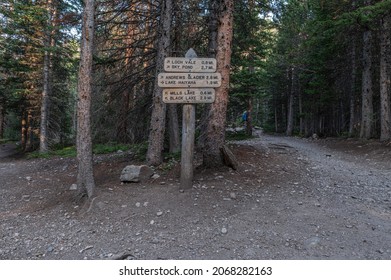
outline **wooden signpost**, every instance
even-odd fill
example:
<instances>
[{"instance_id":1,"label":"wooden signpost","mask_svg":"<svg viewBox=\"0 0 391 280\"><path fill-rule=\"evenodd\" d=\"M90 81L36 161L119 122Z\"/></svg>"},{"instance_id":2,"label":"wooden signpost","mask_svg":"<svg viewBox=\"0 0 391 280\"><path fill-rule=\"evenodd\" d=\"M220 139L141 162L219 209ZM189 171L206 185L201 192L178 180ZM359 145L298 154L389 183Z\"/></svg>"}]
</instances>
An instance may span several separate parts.
<instances>
[{"instance_id":1,"label":"wooden signpost","mask_svg":"<svg viewBox=\"0 0 391 280\"><path fill-rule=\"evenodd\" d=\"M181 188L187 189L192 187L193 175L193 160L194 148L195 126L195 103L213 103L215 100L215 88L221 86L221 77L220 73L215 73L217 69L216 59L212 58L198 58L194 50L189 49L184 58L170 57L165 59L164 64L164 69L167 73L159 73L158 78L158 85L163 88L163 102L168 103L176 103L183 104L182 135L181 160L181 176L180 180Z\"/></svg>"}]
</instances>

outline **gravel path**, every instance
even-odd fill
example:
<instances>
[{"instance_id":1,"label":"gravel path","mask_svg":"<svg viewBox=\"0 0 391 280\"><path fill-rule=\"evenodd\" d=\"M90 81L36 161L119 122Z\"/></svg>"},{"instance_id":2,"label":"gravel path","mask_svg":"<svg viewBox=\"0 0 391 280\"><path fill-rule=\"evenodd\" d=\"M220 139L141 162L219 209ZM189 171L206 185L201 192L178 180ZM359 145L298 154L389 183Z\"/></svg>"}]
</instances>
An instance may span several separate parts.
<instances>
[{"instance_id":1,"label":"gravel path","mask_svg":"<svg viewBox=\"0 0 391 280\"><path fill-rule=\"evenodd\" d=\"M118 179L122 168L133 162L125 157L100 157L95 166L98 197L91 203L84 204L76 200L69 188L74 182L77 168L74 159L49 159L33 160L0 158L0 259L110 259L125 256L132 259L391 259L391 150L389 146L375 142L362 142L350 140L315 140L262 135L254 140L231 143L232 149L241 164L239 170L196 170L193 189L180 193L178 175L175 168L168 171L164 168L157 170L160 178L143 183L122 185Z\"/></svg>"}]
</instances>

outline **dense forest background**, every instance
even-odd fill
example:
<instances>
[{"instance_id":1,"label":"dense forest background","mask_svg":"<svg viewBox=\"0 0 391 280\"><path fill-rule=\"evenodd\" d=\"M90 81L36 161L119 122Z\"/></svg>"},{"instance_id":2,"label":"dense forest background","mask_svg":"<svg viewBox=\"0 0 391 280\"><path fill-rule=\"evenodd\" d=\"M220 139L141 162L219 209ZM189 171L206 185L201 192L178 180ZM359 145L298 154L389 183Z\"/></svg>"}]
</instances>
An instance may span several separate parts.
<instances>
[{"instance_id":1,"label":"dense forest background","mask_svg":"<svg viewBox=\"0 0 391 280\"><path fill-rule=\"evenodd\" d=\"M247 133L251 134L253 125L261 127L266 131L306 137L316 134L320 137L331 136L391 139L390 87L391 1L359 0L319 0L239 0L235 1L219 0L95 0L94 27L91 122L93 144L114 143L139 144L151 142L151 119L156 108L156 75L162 55L182 57L189 48L194 48L199 57L216 57L216 31L223 22L232 19L220 16L233 4L233 21L225 23L233 27L229 99L225 125L241 126L243 111L249 112L246 122ZM80 55L81 24L84 2L76 0L1 0L0 15L0 139L20 141L23 151L39 150L44 153L57 148L76 144L78 75ZM181 105L163 105L159 110L164 113L163 131L163 151L178 152L181 122ZM197 143L202 146L204 130L208 121L208 105L197 105ZM158 163L160 159L150 157L151 162Z\"/></svg>"}]
</instances>

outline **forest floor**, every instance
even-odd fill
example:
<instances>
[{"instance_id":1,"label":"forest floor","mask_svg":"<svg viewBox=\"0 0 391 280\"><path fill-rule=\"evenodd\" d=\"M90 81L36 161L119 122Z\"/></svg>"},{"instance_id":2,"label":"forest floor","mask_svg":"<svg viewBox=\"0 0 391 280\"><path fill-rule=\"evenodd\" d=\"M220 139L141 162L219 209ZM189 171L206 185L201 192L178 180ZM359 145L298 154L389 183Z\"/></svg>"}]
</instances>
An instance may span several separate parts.
<instances>
[{"instance_id":1,"label":"forest floor","mask_svg":"<svg viewBox=\"0 0 391 280\"><path fill-rule=\"evenodd\" d=\"M273 136L261 134L258 138L229 143L240 164L239 169L205 170L198 168L195 172L193 189L181 192L179 188L179 167L174 165L156 171L161 177L142 183L122 184L119 179L121 171L126 165L135 163L127 152L95 157L97 196L92 203L80 203L70 187L76 180L76 162L74 158L28 159L13 155L13 145L0 145L0 259L246 259L391 259L391 146L377 141L362 141L350 139L324 139L316 140Z\"/></svg>"}]
</instances>

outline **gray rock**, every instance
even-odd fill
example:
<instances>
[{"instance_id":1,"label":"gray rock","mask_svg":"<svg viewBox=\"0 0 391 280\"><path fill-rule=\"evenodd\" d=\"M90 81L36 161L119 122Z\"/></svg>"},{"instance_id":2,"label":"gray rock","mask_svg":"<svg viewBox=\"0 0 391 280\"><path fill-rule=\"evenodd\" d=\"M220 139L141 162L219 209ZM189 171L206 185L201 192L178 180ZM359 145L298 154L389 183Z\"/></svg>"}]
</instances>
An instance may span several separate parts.
<instances>
[{"instance_id":1,"label":"gray rock","mask_svg":"<svg viewBox=\"0 0 391 280\"><path fill-rule=\"evenodd\" d=\"M161 176L160 175L155 173L155 174L152 175L151 179L157 179Z\"/></svg>"},{"instance_id":2,"label":"gray rock","mask_svg":"<svg viewBox=\"0 0 391 280\"><path fill-rule=\"evenodd\" d=\"M77 184L72 184L69 189L70 190L75 191L73 190L77 190Z\"/></svg>"},{"instance_id":3,"label":"gray rock","mask_svg":"<svg viewBox=\"0 0 391 280\"><path fill-rule=\"evenodd\" d=\"M227 234L228 232L227 228L225 227L224 226L221 230L222 235L223 234Z\"/></svg>"},{"instance_id":4,"label":"gray rock","mask_svg":"<svg viewBox=\"0 0 391 280\"><path fill-rule=\"evenodd\" d=\"M132 165L128 165L130 166L127 166L122 170L120 178L121 182L137 182L144 181L150 179L154 172L151 168L145 165L138 166Z\"/></svg>"},{"instance_id":5,"label":"gray rock","mask_svg":"<svg viewBox=\"0 0 391 280\"><path fill-rule=\"evenodd\" d=\"M310 238L305 241L305 245L308 249L309 248L317 247L321 241L322 240L318 237L315 236Z\"/></svg>"}]
</instances>

